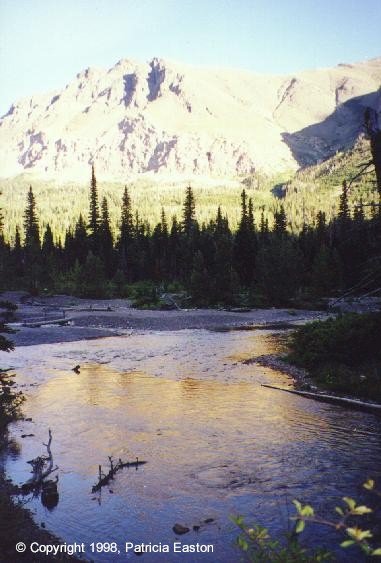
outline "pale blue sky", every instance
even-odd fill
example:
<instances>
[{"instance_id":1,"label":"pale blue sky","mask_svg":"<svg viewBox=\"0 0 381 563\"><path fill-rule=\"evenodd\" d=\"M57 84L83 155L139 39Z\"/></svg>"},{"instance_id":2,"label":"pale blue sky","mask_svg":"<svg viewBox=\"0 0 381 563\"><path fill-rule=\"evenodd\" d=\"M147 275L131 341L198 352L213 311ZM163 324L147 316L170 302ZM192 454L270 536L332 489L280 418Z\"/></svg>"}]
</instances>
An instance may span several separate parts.
<instances>
[{"instance_id":1,"label":"pale blue sky","mask_svg":"<svg viewBox=\"0 0 381 563\"><path fill-rule=\"evenodd\" d=\"M239 67L259 72L286 73L308 68L332 66L340 62L353 62L381 55L381 0L0 0L0 116L6 112L13 101L37 92L63 87L81 70L89 66L112 66L121 58L148 60L154 56L165 57L193 64Z\"/></svg>"}]
</instances>

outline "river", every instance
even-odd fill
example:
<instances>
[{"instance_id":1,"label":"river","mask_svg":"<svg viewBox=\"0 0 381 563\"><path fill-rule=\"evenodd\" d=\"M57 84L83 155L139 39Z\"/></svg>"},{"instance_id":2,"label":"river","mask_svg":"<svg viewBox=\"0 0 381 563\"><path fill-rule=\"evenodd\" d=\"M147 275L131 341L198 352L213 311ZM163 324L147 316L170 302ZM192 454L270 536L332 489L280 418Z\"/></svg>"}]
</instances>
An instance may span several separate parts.
<instances>
[{"instance_id":1,"label":"river","mask_svg":"<svg viewBox=\"0 0 381 563\"><path fill-rule=\"evenodd\" d=\"M228 563L240 560L241 555L234 544L238 531L230 516L243 514L247 522L265 524L275 535L287 529L291 500L295 498L328 512L333 510L343 496L358 496L363 481L370 476L381 481L381 421L374 416L261 387L261 383L284 384L290 382L287 377L268 368L242 364L243 359L275 351L276 341L265 330L218 332L202 330L184 330L175 332L144 332L96 340L20 347L12 354L11 361L27 399L23 407L24 416L33 420L11 424L11 435L17 445L6 463L7 474L17 483L24 483L31 475L27 461L43 453L49 427L53 436L52 449L59 479L59 504L50 511L36 498L26 504L33 511L35 520L67 542L117 542L122 555L86 553L94 561L135 560L136 554L124 552L124 542L173 544L176 538L172 528L176 522L188 527L191 531L180 538L184 544L213 544L214 554L144 554L143 561L200 561ZM146 459L147 465L121 470L101 493L91 494L91 487L96 483L99 463L106 469L109 455L124 460ZM312 543L332 545L333 539L326 531L311 525L304 536ZM348 551L347 561L361 559ZM79 375L71 370L77 363L81 366Z\"/></svg>"}]
</instances>

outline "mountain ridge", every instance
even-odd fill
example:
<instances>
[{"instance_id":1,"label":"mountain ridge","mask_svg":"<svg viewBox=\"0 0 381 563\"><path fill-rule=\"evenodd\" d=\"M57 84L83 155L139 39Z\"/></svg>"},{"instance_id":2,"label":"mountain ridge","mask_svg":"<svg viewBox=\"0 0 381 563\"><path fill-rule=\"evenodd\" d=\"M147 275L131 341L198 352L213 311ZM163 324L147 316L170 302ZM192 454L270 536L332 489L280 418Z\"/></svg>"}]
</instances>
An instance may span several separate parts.
<instances>
[{"instance_id":1,"label":"mountain ridge","mask_svg":"<svg viewBox=\"0 0 381 563\"><path fill-rule=\"evenodd\" d=\"M260 171L268 172L292 170L324 160L336 152L351 147L361 130L362 115L366 106L381 107L381 57L353 64L342 63L330 69L308 70L288 75L259 74L239 69L216 69L183 64L158 58L145 63L123 58L109 69L89 68L82 71L62 89L22 99L14 104L0 120L0 172L3 177L10 177L30 171L35 177L82 181L87 178L89 165L95 163L98 177L110 180L131 180L135 175L166 174L172 177L196 176L233 177Z\"/></svg>"}]
</instances>

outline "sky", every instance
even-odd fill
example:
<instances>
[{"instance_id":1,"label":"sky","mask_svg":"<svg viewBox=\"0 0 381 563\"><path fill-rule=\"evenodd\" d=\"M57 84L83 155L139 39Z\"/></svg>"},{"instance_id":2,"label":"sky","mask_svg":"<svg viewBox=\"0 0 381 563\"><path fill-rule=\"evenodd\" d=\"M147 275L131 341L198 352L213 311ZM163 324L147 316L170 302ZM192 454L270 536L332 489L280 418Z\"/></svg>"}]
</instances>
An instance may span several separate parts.
<instances>
[{"instance_id":1,"label":"sky","mask_svg":"<svg viewBox=\"0 0 381 563\"><path fill-rule=\"evenodd\" d=\"M381 56L381 0L0 0L0 115L6 113L12 102L33 94L62 88L82 70L90 66L110 67L123 57L146 61L156 56L196 65L243 68L257 72L286 74L309 68L333 66L341 62L354 62Z\"/></svg>"}]
</instances>

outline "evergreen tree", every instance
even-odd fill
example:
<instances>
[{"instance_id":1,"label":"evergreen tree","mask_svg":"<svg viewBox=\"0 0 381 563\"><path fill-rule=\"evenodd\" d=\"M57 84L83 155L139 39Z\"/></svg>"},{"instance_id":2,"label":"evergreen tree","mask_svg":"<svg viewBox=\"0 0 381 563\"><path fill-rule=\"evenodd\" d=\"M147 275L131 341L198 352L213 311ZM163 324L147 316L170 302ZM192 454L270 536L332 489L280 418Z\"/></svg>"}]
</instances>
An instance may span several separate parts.
<instances>
[{"instance_id":1,"label":"evergreen tree","mask_svg":"<svg viewBox=\"0 0 381 563\"><path fill-rule=\"evenodd\" d=\"M226 304L230 305L234 303L234 295L237 291L238 285L238 277L232 266L233 260L233 245L232 236L229 228L227 219L222 217L221 211L219 206L215 223L214 234L214 239L215 251L213 263L213 279L210 284L212 292L211 301L217 304Z\"/></svg>"},{"instance_id":2,"label":"evergreen tree","mask_svg":"<svg viewBox=\"0 0 381 563\"><path fill-rule=\"evenodd\" d=\"M234 243L234 250L233 254L234 258L234 267L242 283L246 288L250 287L253 281L256 249L256 237L254 227L252 204L250 204L251 210L249 216L247 208L247 199L246 192L244 189L241 194L241 217L237 232L236 233Z\"/></svg>"},{"instance_id":3,"label":"evergreen tree","mask_svg":"<svg viewBox=\"0 0 381 563\"><path fill-rule=\"evenodd\" d=\"M182 225L183 231L186 236L190 236L195 225L195 200L191 186L189 185L186 189L186 195L184 204L183 209L183 221Z\"/></svg>"},{"instance_id":4,"label":"evergreen tree","mask_svg":"<svg viewBox=\"0 0 381 563\"><path fill-rule=\"evenodd\" d=\"M105 266L105 272L107 277L111 278L114 273L114 261L113 238L111 230L107 199L104 197L102 201L101 212L101 220L99 237L100 241L100 254L102 259Z\"/></svg>"},{"instance_id":5,"label":"evergreen tree","mask_svg":"<svg viewBox=\"0 0 381 563\"><path fill-rule=\"evenodd\" d=\"M96 256L90 251L85 262L81 267L77 261L74 271L75 285L80 296L90 298L100 298L104 297L107 290L103 264L100 258Z\"/></svg>"},{"instance_id":6,"label":"evergreen tree","mask_svg":"<svg viewBox=\"0 0 381 563\"><path fill-rule=\"evenodd\" d=\"M73 250L72 254L71 263L74 263L77 259L82 265L85 261L89 251L89 244L86 225L82 214L80 214L74 230L74 235L72 236L73 246Z\"/></svg>"},{"instance_id":7,"label":"evergreen tree","mask_svg":"<svg viewBox=\"0 0 381 563\"><path fill-rule=\"evenodd\" d=\"M26 275L29 286L30 293L38 293L39 279L41 272L40 238L39 230L39 226L36 209L36 202L31 185L27 197L27 204L24 215L24 219L25 239L24 244L26 271Z\"/></svg>"},{"instance_id":8,"label":"evergreen tree","mask_svg":"<svg viewBox=\"0 0 381 563\"><path fill-rule=\"evenodd\" d=\"M24 256L21 241L20 229L16 225L14 245L11 254L11 269L15 276L18 280L23 277L24 273Z\"/></svg>"},{"instance_id":9,"label":"evergreen tree","mask_svg":"<svg viewBox=\"0 0 381 563\"><path fill-rule=\"evenodd\" d=\"M268 304L277 305L286 305L292 297L294 297L300 288L302 276L304 269L303 258L300 251L295 244L293 240L286 237L279 237L275 236L266 246L262 247L258 253L257 262L257 274L259 286L267 299Z\"/></svg>"},{"instance_id":10,"label":"evergreen tree","mask_svg":"<svg viewBox=\"0 0 381 563\"><path fill-rule=\"evenodd\" d=\"M41 279L44 283L44 287L54 287L55 281L55 277L57 268L56 257L56 249L54 244L53 235L51 228L49 224L47 224L44 234L43 239L41 250Z\"/></svg>"},{"instance_id":11,"label":"evergreen tree","mask_svg":"<svg viewBox=\"0 0 381 563\"><path fill-rule=\"evenodd\" d=\"M164 208L162 208L161 215L161 230L164 237L167 237L168 235L168 227L165 213Z\"/></svg>"},{"instance_id":12,"label":"evergreen tree","mask_svg":"<svg viewBox=\"0 0 381 563\"><path fill-rule=\"evenodd\" d=\"M327 238L327 234L326 215L324 212L320 211L317 213L316 222L316 235L319 246L320 245L325 243Z\"/></svg>"},{"instance_id":13,"label":"evergreen tree","mask_svg":"<svg viewBox=\"0 0 381 563\"><path fill-rule=\"evenodd\" d=\"M247 218L248 222L248 228L250 232L254 232L255 231L254 214L253 207L253 203L252 198L249 198L248 214Z\"/></svg>"},{"instance_id":14,"label":"evergreen tree","mask_svg":"<svg viewBox=\"0 0 381 563\"><path fill-rule=\"evenodd\" d=\"M197 251L194 258L190 282L190 290L194 303L199 306L205 306L209 304L211 292L210 291L210 279L203 255L200 251Z\"/></svg>"},{"instance_id":15,"label":"evergreen tree","mask_svg":"<svg viewBox=\"0 0 381 563\"><path fill-rule=\"evenodd\" d=\"M274 226L273 230L275 234L282 236L286 235L287 233L287 219L285 211L283 204L281 204L280 207L279 211L274 213Z\"/></svg>"},{"instance_id":16,"label":"evergreen tree","mask_svg":"<svg viewBox=\"0 0 381 563\"><path fill-rule=\"evenodd\" d=\"M133 277L131 269L132 265L132 256L134 233L134 228L132 212L131 202L127 186L125 186L122 198L121 218L120 231L119 237L117 242L118 262L120 269L131 281Z\"/></svg>"},{"instance_id":17,"label":"evergreen tree","mask_svg":"<svg viewBox=\"0 0 381 563\"><path fill-rule=\"evenodd\" d=\"M131 201L128 190L127 186L125 186L122 199L121 220L120 232L119 245L127 247L133 235L133 216L132 212Z\"/></svg>"},{"instance_id":18,"label":"evergreen tree","mask_svg":"<svg viewBox=\"0 0 381 563\"><path fill-rule=\"evenodd\" d=\"M342 225L348 225L348 220L350 219L350 215L348 199L348 190L347 183L344 179L342 186L342 192L340 196L339 213L338 215Z\"/></svg>"},{"instance_id":19,"label":"evergreen tree","mask_svg":"<svg viewBox=\"0 0 381 563\"><path fill-rule=\"evenodd\" d=\"M53 235L49 222L46 227L45 232L43 237L42 250L42 255L44 259L46 259L54 254L55 248L54 244Z\"/></svg>"},{"instance_id":20,"label":"evergreen tree","mask_svg":"<svg viewBox=\"0 0 381 563\"><path fill-rule=\"evenodd\" d=\"M39 226L37 216L36 207L36 203L32 188L32 186L30 186L27 196L27 205L24 214L24 220L25 240L24 244L25 248L35 251L40 248L40 243Z\"/></svg>"},{"instance_id":21,"label":"evergreen tree","mask_svg":"<svg viewBox=\"0 0 381 563\"><path fill-rule=\"evenodd\" d=\"M240 226L241 228L247 225L248 221L247 208L247 197L245 189L241 192L241 215Z\"/></svg>"},{"instance_id":22,"label":"evergreen tree","mask_svg":"<svg viewBox=\"0 0 381 563\"><path fill-rule=\"evenodd\" d=\"M168 257L168 245L169 241L168 228L164 209L162 209L160 223L156 225L152 235L152 257L153 277L157 280L163 280L167 278L169 266Z\"/></svg>"},{"instance_id":23,"label":"evergreen tree","mask_svg":"<svg viewBox=\"0 0 381 563\"><path fill-rule=\"evenodd\" d=\"M90 234L90 241L93 252L97 254L99 250L99 239L100 219L98 199L97 184L94 167L92 164L92 171L89 202L90 202L89 213L89 224L88 226Z\"/></svg>"}]
</instances>

